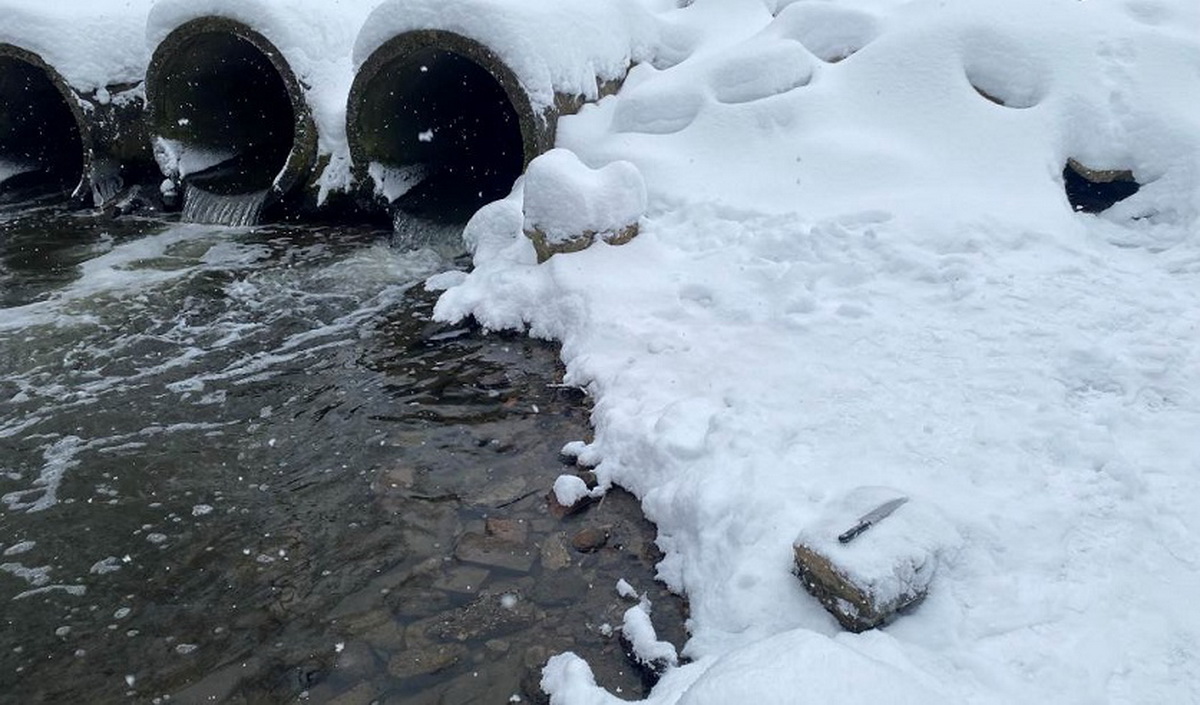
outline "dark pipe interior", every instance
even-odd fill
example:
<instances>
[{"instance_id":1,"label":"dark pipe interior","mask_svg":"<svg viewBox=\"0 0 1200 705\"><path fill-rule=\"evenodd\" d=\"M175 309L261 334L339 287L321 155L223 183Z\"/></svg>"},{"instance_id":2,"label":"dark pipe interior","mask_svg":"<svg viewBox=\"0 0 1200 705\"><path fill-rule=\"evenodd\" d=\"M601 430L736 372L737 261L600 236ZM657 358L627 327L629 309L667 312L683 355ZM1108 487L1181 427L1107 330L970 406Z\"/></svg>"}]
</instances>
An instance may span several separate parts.
<instances>
[{"instance_id":1,"label":"dark pipe interior","mask_svg":"<svg viewBox=\"0 0 1200 705\"><path fill-rule=\"evenodd\" d=\"M84 168L82 140L76 120L64 97L42 68L12 57L0 56L0 160L36 165L36 170L6 182L8 188L23 186L42 185L69 190L79 183Z\"/></svg>"},{"instance_id":2,"label":"dark pipe interior","mask_svg":"<svg viewBox=\"0 0 1200 705\"><path fill-rule=\"evenodd\" d=\"M362 91L357 128L366 160L392 167L420 164L428 171L425 180L399 199L395 205L411 214L436 220L464 220L481 206L506 195L523 170L524 150L518 115L500 83L483 67L459 54L442 49L424 48L397 58L374 75Z\"/></svg>"},{"instance_id":3,"label":"dark pipe interior","mask_svg":"<svg viewBox=\"0 0 1200 705\"><path fill-rule=\"evenodd\" d=\"M1093 180L1068 163L1063 172L1064 184L1069 203L1076 212L1098 213L1108 209L1116 203L1133 195L1139 191L1140 186L1130 173L1129 177L1113 178L1106 180Z\"/></svg>"},{"instance_id":4,"label":"dark pipe interior","mask_svg":"<svg viewBox=\"0 0 1200 705\"><path fill-rule=\"evenodd\" d=\"M285 165L293 146L295 115L285 82L267 56L250 42L228 32L206 32L187 38L158 66L157 81L153 94L154 131L157 135L182 142L191 147L235 152L235 158L204 171L188 175L186 181L218 195L239 195L268 190Z\"/></svg>"}]
</instances>

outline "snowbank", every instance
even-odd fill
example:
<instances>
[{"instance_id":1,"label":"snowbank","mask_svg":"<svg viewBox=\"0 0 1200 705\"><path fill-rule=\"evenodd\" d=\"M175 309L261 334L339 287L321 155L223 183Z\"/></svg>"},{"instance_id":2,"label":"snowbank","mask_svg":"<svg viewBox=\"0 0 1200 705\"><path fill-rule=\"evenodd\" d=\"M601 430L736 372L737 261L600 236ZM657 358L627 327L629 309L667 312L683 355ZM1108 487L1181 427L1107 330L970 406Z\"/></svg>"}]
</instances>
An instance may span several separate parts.
<instances>
[{"instance_id":1,"label":"snowbank","mask_svg":"<svg viewBox=\"0 0 1200 705\"><path fill-rule=\"evenodd\" d=\"M599 83L622 79L632 63L646 60L654 43L656 24L642 2L631 0L461 0L451 3L440 0L389 0L372 12L354 46L355 65L360 65L388 40L407 31L434 29L451 32L476 41L490 49L511 70L539 112L554 107L556 94L593 100L599 96Z\"/></svg>"},{"instance_id":2,"label":"snowbank","mask_svg":"<svg viewBox=\"0 0 1200 705\"><path fill-rule=\"evenodd\" d=\"M815 702L1190 702L1200 700L1200 619L1183 596L1200 593L1200 435L1200 368L1195 343L1200 307L1200 7L1189 0L964 0L960 2L701 0L658 15L661 41L650 62L632 69L621 92L559 123L559 144L593 168L628 160L645 176L649 199L639 238L621 248L598 245L538 264L522 228L523 190L481 211L468 229L477 269L438 303L443 320L473 315L485 324L562 340L568 382L586 387L594 398L595 441L585 449L601 481L631 488L660 530L661 578L692 601L687 663L667 673L646 702L797 702L796 692ZM833 498L862 485L884 485L940 507L964 541L941 566L926 602L882 631L846 636L791 574L791 541ZM1073 212L1061 176L1069 157L1095 169L1131 169L1143 189L1097 217ZM555 703L612 703L583 661L564 654L551 661L543 680Z\"/></svg>"},{"instance_id":3,"label":"snowbank","mask_svg":"<svg viewBox=\"0 0 1200 705\"><path fill-rule=\"evenodd\" d=\"M8 43L37 54L74 88L84 94L110 85L141 82L149 55L142 38L147 14L153 0L92 0L85 4L28 0L0 0L0 43Z\"/></svg>"}]
</instances>

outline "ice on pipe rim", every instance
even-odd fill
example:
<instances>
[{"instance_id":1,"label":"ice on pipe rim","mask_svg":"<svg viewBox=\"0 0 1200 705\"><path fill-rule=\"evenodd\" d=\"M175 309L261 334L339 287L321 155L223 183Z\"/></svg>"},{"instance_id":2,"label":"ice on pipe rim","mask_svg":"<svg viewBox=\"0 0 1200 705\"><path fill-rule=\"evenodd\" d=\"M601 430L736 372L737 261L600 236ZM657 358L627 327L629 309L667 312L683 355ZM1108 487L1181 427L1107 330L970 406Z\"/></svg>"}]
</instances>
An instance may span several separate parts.
<instances>
[{"instance_id":1,"label":"ice on pipe rim","mask_svg":"<svg viewBox=\"0 0 1200 705\"><path fill-rule=\"evenodd\" d=\"M316 160L317 132L304 91L280 50L261 33L242 22L225 17L205 16L188 21L174 28L157 46L146 74L148 124L153 136L194 150L227 152L231 158L187 178L206 190L225 195L245 194L268 189L277 201L309 179ZM176 165L159 150L160 166L168 177L181 178Z\"/></svg>"}]
</instances>

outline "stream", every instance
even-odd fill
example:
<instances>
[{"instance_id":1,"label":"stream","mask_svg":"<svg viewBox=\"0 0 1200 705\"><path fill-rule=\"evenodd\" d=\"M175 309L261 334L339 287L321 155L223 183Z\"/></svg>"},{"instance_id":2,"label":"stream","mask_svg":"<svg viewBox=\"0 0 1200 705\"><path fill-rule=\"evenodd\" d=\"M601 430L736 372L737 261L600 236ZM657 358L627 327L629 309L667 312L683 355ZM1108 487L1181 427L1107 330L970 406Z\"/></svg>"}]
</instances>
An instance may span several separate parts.
<instances>
[{"instance_id":1,"label":"stream","mask_svg":"<svg viewBox=\"0 0 1200 705\"><path fill-rule=\"evenodd\" d=\"M0 207L0 702L459 703L545 702L537 685L547 657L570 649L590 661L602 686L631 699L644 695L651 681L629 659L618 636L626 601L614 589L621 578L649 596L660 636L682 646L687 605L654 582L655 532L634 498L618 489L584 512L561 519L548 510L546 494L558 474L581 471L558 458L563 444L588 437L588 401L580 390L563 386L556 346L515 334L488 333L471 324L448 326L430 320L436 296L422 285L431 274L469 266L454 242L426 243L365 226L293 225L233 228L183 224L160 218L107 218L43 200Z\"/></svg>"}]
</instances>

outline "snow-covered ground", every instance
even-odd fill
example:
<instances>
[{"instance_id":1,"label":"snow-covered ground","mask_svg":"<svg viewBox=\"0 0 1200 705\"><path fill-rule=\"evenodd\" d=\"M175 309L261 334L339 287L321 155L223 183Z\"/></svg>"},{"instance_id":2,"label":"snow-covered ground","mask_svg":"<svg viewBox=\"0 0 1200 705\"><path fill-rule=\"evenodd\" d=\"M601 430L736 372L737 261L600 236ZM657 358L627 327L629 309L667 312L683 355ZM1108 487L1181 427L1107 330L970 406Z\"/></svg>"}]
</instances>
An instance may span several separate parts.
<instances>
[{"instance_id":1,"label":"snow-covered ground","mask_svg":"<svg viewBox=\"0 0 1200 705\"><path fill-rule=\"evenodd\" d=\"M580 451L603 479L635 490L661 534L661 578L691 599L689 662L667 672L649 702L1200 703L1200 617L1189 603L1200 587L1200 10L1194 0L964 0L953 2L698 0L686 8L658 13L660 44L652 62L634 68L621 93L561 122L559 142L593 168L627 160L644 175L650 203L638 238L621 248L598 243L539 265L522 228L522 191L481 211L467 231L478 269L442 297L438 313L562 340L569 382L587 386L595 400L595 439ZM858 486L887 486L937 507L962 537L943 557L924 605L883 629L854 636L843 632L792 575L792 540L830 504ZM1097 169L1132 168L1142 191L1098 217L1072 211L1060 175L1068 157ZM553 658L543 681L557 703L615 703L574 655Z\"/></svg>"},{"instance_id":2,"label":"snow-covered ground","mask_svg":"<svg viewBox=\"0 0 1200 705\"><path fill-rule=\"evenodd\" d=\"M593 395L595 439L572 447L602 478L637 492L666 552L659 577L691 599L690 636L648 703L1200 703L1200 616L1189 602L1200 590L1200 6L1193 0L720 0L615 2L587 12L587 33L563 30L583 3L534 0L439 2L386 2L353 47L347 38L373 3L322 4L328 24L283 3L162 0L151 14L150 39L208 6L252 22L277 44L310 87L326 153L344 151L340 122L353 66L392 31L428 16L488 44L529 75L527 90L579 90L639 59L620 92L560 122L559 143L589 167L640 171L646 197L639 237L620 247L604 243L539 264L524 229L524 185L478 214L465 233L477 266L468 277L442 276L441 318L474 316L487 325L561 340L570 381ZM855 487L886 486L941 514L959 538L944 550L926 602L888 627L857 635L845 634L792 574L792 541ZM1061 170L1069 157L1095 169L1131 169L1143 188L1099 216L1074 212L1064 193ZM556 704L590 705L620 702L594 684L587 663L565 653L551 660L543 682ZM641 614L626 619L638 642L667 654ZM79 58L78 83L101 69Z\"/></svg>"}]
</instances>

